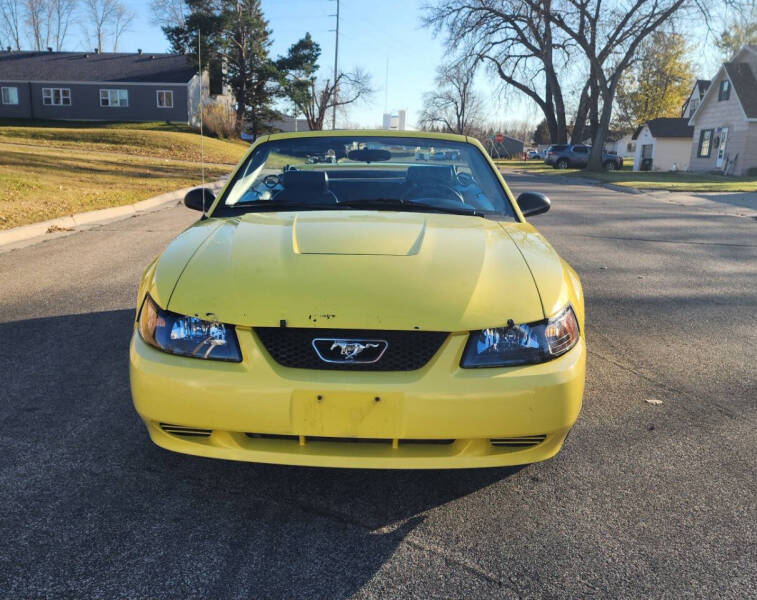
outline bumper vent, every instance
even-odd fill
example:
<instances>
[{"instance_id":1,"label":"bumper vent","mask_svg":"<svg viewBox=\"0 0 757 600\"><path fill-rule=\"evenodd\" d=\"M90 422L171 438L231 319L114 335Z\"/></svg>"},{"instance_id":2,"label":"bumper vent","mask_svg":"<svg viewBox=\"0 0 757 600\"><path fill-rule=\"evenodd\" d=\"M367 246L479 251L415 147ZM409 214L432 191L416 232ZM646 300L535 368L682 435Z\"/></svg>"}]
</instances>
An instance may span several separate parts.
<instances>
[{"instance_id":1,"label":"bumper vent","mask_svg":"<svg viewBox=\"0 0 757 600\"><path fill-rule=\"evenodd\" d=\"M195 428L163 423L159 423L160 427L165 432L175 435L191 437L209 437L213 430Z\"/></svg>"},{"instance_id":2,"label":"bumper vent","mask_svg":"<svg viewBox=\"0 0 757 600\"><path fill-rule=\"evenodd\" d=\"M520 437L498 438L494 438L490 439L490 443L495 446L502 447L520 447L522 448L535 446L543 442L546 438L546 434L541 434L539 435L526 436Z\"/></svg>"},{"instance_id":3,"label":"bumper vent","mask_svg":"<svg viewBox=\"0 0 757 600\"><path fill-rule=\"evenodd\" d=\"M331 443L358 444L384 444L392 447L395 440L387 438L364 438L342 437L302 436L302 443L306 444L322 442ZM397 445L450 445L454 443L455 439L397 439ZM300 443L300 436L294 435L255 433L248 432L245 435L250 438L256 439L277 440L282 440Z\"/></svg>"},{"instance_id":4,"label":"bumper vent","mask_svg":"<svg viewBox=\"0 0 757 600\"><path fill-rule=\"evenodd\" d=\"M287 367L322 370L379 371L409 371L421 368L433 357L449 334L445 332L384 330L345 330L304 328L258 327L255 331L263 345L274 360L281 365ZM314 349L312 341L316 338L342 340L384 340L387 344L386 350L375 363L325 362Z\"/></svg>"}]
</instances>

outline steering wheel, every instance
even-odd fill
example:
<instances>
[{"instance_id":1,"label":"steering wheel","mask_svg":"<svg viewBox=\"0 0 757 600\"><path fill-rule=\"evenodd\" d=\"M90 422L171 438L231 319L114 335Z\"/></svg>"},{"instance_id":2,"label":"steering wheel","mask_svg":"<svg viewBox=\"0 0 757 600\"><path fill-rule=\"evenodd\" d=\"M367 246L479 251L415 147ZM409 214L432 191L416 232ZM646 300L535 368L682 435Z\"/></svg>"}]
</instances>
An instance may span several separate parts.
<instances>
[{"instance_id":1,"label":"steering wheel","mask_svg":"<svg viewBox=\"0 0 757 600\"><path fill-rule=\"evenodd\" d=\"M272 189L276 187L280 182L280 177L275 174L270 174L265 176L262 180L266 187Z\"/></svg>"},{"instance_id":2,"label":"steering wheel","mask_svg":"<svg viewBox=\"0 0 757 600\"><path fill-rule=\"evenodd\" d=\"M412 198L418 198L422 197L429 198L436 198L440 197L439 191L442 192L441 197L447 199L456 201L462 204L466 203L461 193L457 191L454 187L441 183L432 182L416 183L402 195L401 200L408 200Z\"/></svg>"}]
</instances>

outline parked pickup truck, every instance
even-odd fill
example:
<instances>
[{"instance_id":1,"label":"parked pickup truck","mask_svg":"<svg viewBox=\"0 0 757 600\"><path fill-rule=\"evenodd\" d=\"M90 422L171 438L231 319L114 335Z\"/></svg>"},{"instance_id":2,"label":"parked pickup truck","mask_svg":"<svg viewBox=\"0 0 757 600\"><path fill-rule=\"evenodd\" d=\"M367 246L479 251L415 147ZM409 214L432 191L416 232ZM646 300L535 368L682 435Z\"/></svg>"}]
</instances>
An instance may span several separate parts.
<instances>
[{"instance_id":1,"label":"parked pickup truck","mask_svg":"<svg viewBox=\"0 0 757 600\"><path fill-rule=\"evenodd\" d=\"M587 166L591 150L591 146L579 144L570 145L568 144L551 145L547 150L544 162L558 169L577 168L584 168ZM623 158L614 153L603 152L602 160L603 168L609 171L623 168Z\"/></svg>"}]
</instances>

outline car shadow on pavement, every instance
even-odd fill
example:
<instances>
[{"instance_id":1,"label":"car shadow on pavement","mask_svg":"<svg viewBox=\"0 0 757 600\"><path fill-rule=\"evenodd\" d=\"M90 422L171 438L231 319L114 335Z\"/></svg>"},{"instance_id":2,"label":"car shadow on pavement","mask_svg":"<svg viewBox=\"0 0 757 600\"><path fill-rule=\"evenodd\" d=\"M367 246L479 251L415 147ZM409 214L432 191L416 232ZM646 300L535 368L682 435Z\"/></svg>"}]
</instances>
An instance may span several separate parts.
<instances>
[{"instance_id":1,"label":"car shadow on pavement","mask_svg":"<svg viewBox=\"0 0 757 600\"><path fill-rule=\"evenodd\" d=\"M0 563L0 597L26 597L47 595L157 597L352 597L379 569L391 569L392 556L411 532L422 525L425 511L457 500L512 475L519 469L496 469L441 471L386 471L301 468L212 460L167 452L153 445L131 404L128 383L128 345L134 310L114 311L33 319L0 324L0 337L9 349L0 356L2 379L0 410L0 475L2 482L0 535L11 542ZM445 560L428 555L423 560Z\"/></svg>"}]
</instances>

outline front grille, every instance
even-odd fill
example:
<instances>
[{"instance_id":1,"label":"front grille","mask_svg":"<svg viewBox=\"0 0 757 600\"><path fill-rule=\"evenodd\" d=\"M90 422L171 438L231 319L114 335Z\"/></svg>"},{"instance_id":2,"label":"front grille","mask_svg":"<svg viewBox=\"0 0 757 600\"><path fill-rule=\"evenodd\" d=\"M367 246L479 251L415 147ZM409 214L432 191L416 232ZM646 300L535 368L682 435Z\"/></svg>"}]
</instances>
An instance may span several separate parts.
<instances>
[{"instance_id":1,"label":"front grille","mask_svg":"<svg viewBox=\"0 0 757 600\"><path fill-rule=\"evenodd\" d=\"M344 437L312 436L303 436L303 443L307 444L320 442L354 444L362 444L367 443L392 445L395 440L386 438L366 438ZM455 439L397 439L398 445L450 445L454 443ZM299 443L300 437L296 435L286 434L277 434L255 433L248 432L245 435L250 438L256 439L279 440L297 442Z\"/></svg>"},{"instance_id":2,"label":"front grille","mask_svg":"<svg viewBox=\"0 0 757 600\"><path fill-rule=\"evenodd\" d=\"M191 437L209 437L213 430L188 427L165 423L160 423L161 429L166 432L175 435Z\"/></svg>"},{"instance_id":3,"label":"front grille","mask_svg":"<svg viewBox=\"0 0 757 600\"><path fill-rule=\"evenodd\" d=\"M542 434L538 435L526 436L520 437L494 438L490 439L490 443L495 446L504 447L531 447L542 443L546 438L546 434Z\"/></svg>"},{"instance_id":4,"label":"front grille","mask_svg":"<svg viewBox=\"0 0 757 600\"><path fill-rule=\"evenodd\" d=\"M333 330L308 328L270 327L257 327L255 331L266 350L277 363L287 367L322 370L383 371L409 371L421 368L433 357L449 334L445 332L376 330ZM373 363L326 362L319 357L311 343L317 338L372 340L385 340L388 345L380 359Z\"/></svg>"}]
</instances>

